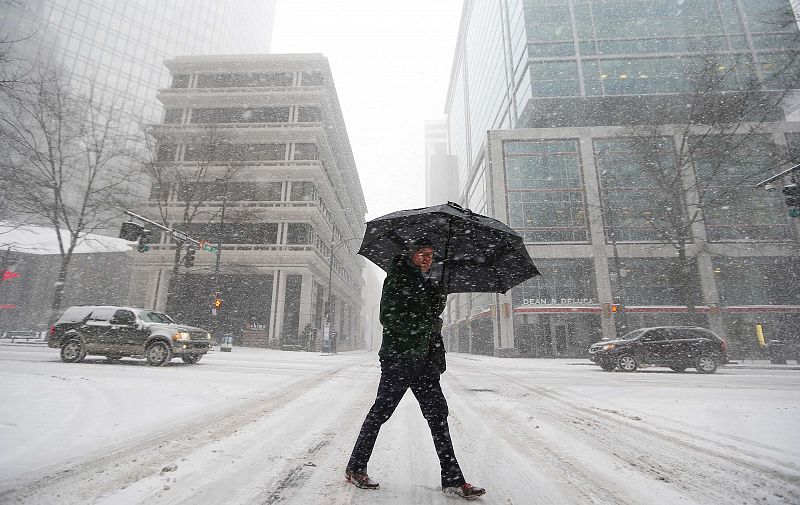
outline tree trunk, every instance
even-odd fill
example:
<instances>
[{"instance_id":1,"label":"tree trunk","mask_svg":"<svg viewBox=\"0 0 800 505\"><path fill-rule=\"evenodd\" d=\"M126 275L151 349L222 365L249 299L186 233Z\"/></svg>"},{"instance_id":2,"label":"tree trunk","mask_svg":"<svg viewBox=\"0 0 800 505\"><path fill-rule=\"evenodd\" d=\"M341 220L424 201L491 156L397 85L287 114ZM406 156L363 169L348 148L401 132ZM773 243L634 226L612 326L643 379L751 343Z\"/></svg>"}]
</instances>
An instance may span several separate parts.
<instances>
[{"instance_id":1,"label":"tree trunk","mask_svg":"<svg viewBox=\"0 0 800 505\"><path fill-rule=\"evenodd\" d=\"M682 297L690 315L694 315L696 312L696 301L694 298L694 290L691 282L693 278L690 261L686 253L686 245L682 242L678 247L679 269L679 280L682 293Z\"/></svg>"},{"instance_id":2,"label":"tree trunk","mask_svg":"<svg viewBox=\"0 0 800 505\"><path fill-rule=\"evenodd\" d=\"M71 253L61 258L58 276L51 305L51 309L48 321L48 328L52 326L58 319L60 315L60 311L67 277L68 268L71 261Z\"/></svg>"}]
</instances>

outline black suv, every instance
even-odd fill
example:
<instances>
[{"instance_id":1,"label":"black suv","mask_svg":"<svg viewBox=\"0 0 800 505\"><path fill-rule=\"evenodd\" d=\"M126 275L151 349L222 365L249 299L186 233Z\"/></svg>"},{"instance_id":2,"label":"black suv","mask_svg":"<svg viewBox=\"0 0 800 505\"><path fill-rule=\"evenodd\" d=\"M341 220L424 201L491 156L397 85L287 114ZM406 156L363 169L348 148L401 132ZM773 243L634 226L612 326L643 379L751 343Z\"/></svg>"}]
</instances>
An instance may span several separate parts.
<instances>
[{"instance_id":1,"label":"black suv","mask_svg":"<svg viewBox=\"0 0 800 505\"><path fill-rule=\"evenodd\" d=\"M202 329L177 324L167 315L147 309L112 306L75 306L67 309L61 317L50 330L48 341L49 347L61 349L61 359L69 363L82 361L87 354L102 355L111 360L127 357L146 358L148 365L161 366L168 364L173 357L178 356L186 363L193 364L198 362L210 348L210 334Z\"/></svg>"},{"instance_id":2,"label":"black suv","mask_svg":"<svg viewBox=\"0 0 800 505\"><path fill-rule=\"evenodd\" d=\"M589 359L608 372L616 368L625 372L631 372L644 365L665 366L677 372L682 372L691 366L701 373L714 373L718 366L727 363L727 345L722 339L708 329L690 326L666 326L637 329L615 340L607 340L592 344L589 350Z\"/></svg>"}]
</instances>

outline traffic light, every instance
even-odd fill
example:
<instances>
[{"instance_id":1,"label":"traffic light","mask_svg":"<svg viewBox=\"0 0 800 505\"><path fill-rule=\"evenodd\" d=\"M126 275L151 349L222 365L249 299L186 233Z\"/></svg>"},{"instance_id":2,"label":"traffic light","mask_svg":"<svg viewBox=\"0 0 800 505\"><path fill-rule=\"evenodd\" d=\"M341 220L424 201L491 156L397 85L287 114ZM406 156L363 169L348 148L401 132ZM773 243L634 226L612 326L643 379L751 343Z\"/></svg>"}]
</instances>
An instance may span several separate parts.
<instances>
[{"instance_id":1,"label":"traffic light","mask_svg":"<svg viewBox=\"0 0 800 505\"><path fill-rule=\"evenodd\" d=\"M144 229L144 227L134 222L124 222L121 226L119 238L132 242L138 240L140 235Z\"/></svg>"},{"instance_id":2,"label":"traffic light","mask_svg":"<svg viewBox=\"0 0 800 505\"><path fill-rule=\"evenodd\" d=\"M624 311L624 307L620 304L612 304L611 307L611 312L614 314L620 314Z\"/></svg>"},{"instance_id":3,"label":"traffic light","mask_svg":"<svg viewBox=\"0 0 800 505\"><path fill-rule=\"evenodd\" d=\"M216 296L213 302L213 308L216 309L220 309L222 305L222 299Z\"/></svg>"},{"instance_id":4,"label":"traffic light","mask_svg":"<svg viewBox=\"0 0 800 505\"><path fill-rule=\"evenodd\" d=\"M139 238L139 243L137 249L138 252L142 253L147 252L150 248L150 243L151 231L146 229L142 229Z\"/></svg>"},{"instance_id":5,"label":"traffic light","mask_svg":"<svg viewBox=\"0 0 800 505\"><path fill-rule=\"evenodd\" d=\"M785 202L788 207L790 206L789 215L793 217L800 217L800 186L796 183L791 183L784 186L782 190L783 193L786 197Z\"/></svg>"},{"instance_id":6,"label":"traffic light","mask_svg":"<svg viewBox=\"0 0 800 505\"><path fill-rule=\"evenodd\" d=\"M191 246L188 246L184 257L184 265L188 268L193 266L194 265L195 257L195 248Z\"/></svg>"}]
</instances>

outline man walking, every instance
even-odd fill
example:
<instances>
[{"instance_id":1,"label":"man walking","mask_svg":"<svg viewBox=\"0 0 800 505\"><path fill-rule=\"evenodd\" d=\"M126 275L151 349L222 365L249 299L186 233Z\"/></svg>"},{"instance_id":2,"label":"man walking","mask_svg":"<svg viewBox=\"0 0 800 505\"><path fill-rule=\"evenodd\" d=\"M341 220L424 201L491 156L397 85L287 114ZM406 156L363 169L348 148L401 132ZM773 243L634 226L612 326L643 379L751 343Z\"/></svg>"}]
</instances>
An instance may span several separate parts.
<instances>
[{"instance_id":1,"label":"man walking","mask_svg":"<svg viewBox=\"0 0 800 505\"><path fill-rule=\"evenodd\" d=\"M380 485L367 475L367 465L381 427L391 416L407 390L411 389L430 428L435 448L440 461L442 490L445 494L473 499L485 494L485 490L466 483L454 453L447 420L448 408L440 386L439 375L443 367L436 365L429 355L432 338L442 330L440 315L445 306L446 296L428 276L433 261L434 249L431 242L420 238L409 247L408 254L395 257L383 286L379 319L383 325L383 342L380 350L381 376L375 401L365 419L346 469L346 479L358 487L365 489L377 489Z\"/></svg>"}]
</instances>

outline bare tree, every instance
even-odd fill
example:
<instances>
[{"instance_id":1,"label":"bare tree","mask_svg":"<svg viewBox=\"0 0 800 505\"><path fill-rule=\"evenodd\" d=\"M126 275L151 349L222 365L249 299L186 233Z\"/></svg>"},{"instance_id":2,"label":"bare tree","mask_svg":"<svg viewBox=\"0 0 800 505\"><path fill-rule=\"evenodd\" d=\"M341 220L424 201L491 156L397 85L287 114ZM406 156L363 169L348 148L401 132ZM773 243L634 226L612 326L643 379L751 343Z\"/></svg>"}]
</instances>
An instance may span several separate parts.
<instances>
[{"instance_id":1,"label":"bare tree","mask_svg":"<svg viewBox=\"0 0 800 505\"><path fill-rule=\"evenodd\" d=\"M789 160L786 150L771 142L769 124L784 120L782 105L800 83L798 68L800 41L795 24L787 24L788 15L794 22L794 13L769 13L792 42L786 51L774 54L757 69L748 58L717 54L709 50L686 67L684 78L686 90L671 97L670 106L652 109L645 123L624 127L624 139L618 139L617 151L633 169L626 171L601 166L601 186L604 217L616 227L626 223L650 229L648 239L668 244L675 249L679 267L674 279L682 290L681 296L692 313L699 301L691 279L695 278L692 260L686 252L690 243L702 244L695 227L702 219L708 224L722 209L743 211L752 207L753 183ZM631 194L640 201L631 205Z\"/></svg>"},{"instance_id":2,"label":"bare tree","mask_svg":"<svg viewBox=\"0 0 800 505\"><path fill-rule=\"evenodd\" d=\"M34 222L45 223L53 228L61 259L51 307L50 320L54 319L61 306L68 270L76 247L85 239L86 235L103 227L118 215L132 174L132 153L135 142L127 118L116 104L103 104L96 95L93 79L82 93L69 87L67 75L56 65L43 63L35 65L23 83L3 95L0 114L0 169L5 175L6 198L16 215Z\"/></svg>"},{"instance_id":3,"label":"bare tree","mask_svg":"<svg viewBox=\"0 0 800 505\"><path fill-rule=\"evenodd\" d=\"M188 161L179 163L175 162L177 146L171 143L168 136L159 135L157 130L152 130L147 139L147 147L148 158L143 164L144 170L152 184L150 204L157 208L160 223L169 228L173 224L183 231L189 231L196 224L210 223L221 216L223 208L216 203L229 195L224 194L228 184L234 177L239 169L226 162L222 153L227 144L224 136L214 126L209 126L193 137L185 148L192 156L186 155ZM184 243L177 240L172 267L172 281L169 286L168 300L172 298L180 270L181 259ZM231 216L227 221L232 222L235 216Z\"/></svg>"}]
</instances>

